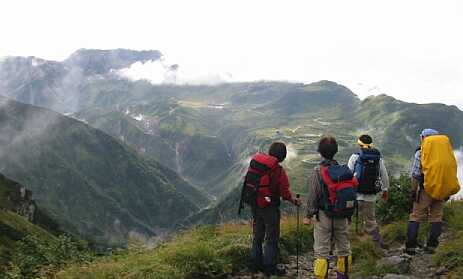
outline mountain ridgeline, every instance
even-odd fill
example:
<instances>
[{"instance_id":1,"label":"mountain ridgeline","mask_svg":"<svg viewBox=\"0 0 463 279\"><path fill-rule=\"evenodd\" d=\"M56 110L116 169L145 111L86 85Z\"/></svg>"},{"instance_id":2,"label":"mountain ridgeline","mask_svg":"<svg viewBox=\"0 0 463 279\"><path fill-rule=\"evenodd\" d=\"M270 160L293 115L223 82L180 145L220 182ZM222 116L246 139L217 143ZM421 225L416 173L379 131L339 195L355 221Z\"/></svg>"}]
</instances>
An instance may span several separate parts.
<instances>
[{"instance_id":1,"label":"mountain ridgeline","mask_svg":"<svg viewBox=\"0 0 463 279\"><path fill-rule=\"evenodd\" d=\"M146 80L131 81L117 73L133 64L162 59L160 51L104 50L87 50L81 49L62 62L44 60L33 57L11 57L0 60L0 94L8 98L1 98L0 117L0 171L33 190L37 198L37 203L64 227L101 243L118 245L123 242L131 231L157 236L183 225L220 222L235 218L239 187L250 156L256 151L264 151L272 141L279 140L287 142L290 152L285 164L294 190L304 193L308 172L320 160L315 148L320 135L327 133L336 135L340 145L339 159L344 160L356 149L355 140L359 133L370 133L383 152L387 164L393 175L407 170L409 159L419 142L419 131L424 128L433 127L451 136L455 150L463 144L463 114L457 107L438 104L411 104L383 95L360 99L346 87L331 81L321 81L309 84L281 82L244 82L203 85L154 84Z\"/></svg>"}]
</instances>

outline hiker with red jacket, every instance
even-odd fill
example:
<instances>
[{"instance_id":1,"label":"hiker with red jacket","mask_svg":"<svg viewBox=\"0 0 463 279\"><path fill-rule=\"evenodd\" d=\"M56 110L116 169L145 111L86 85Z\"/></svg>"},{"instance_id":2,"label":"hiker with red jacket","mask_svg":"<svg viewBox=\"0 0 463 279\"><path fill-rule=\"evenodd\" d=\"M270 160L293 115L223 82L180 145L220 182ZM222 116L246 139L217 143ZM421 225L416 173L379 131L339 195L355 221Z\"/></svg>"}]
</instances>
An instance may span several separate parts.
<instances>
[{"instance_id":1,"label":"hiker with red jacket","mask_svg":"<svg viewBox=\"0 0 463 279\"><path fill-rule=\"evenodd\" d=\"M253 217L253 240L251 252L251 256L253 267L256 271L263 271L267 276L276 275L280 276L285 274L285 270L277 269L278 244L280 233L280 211L279 207L281 198L290 202L297 206L301 205L299 199L294 199L291 192L288 178L285 169L279 164L285 160L287 152L285 144L280 142L274 142L269 149L268 154L258 153L254 155L250 163L250 166L246 175L242 193L242 201L251 206ZM265 248L262 247L265 238Z\"/></svg>"},{"instance_id":2,"label":"hiker with red jacket","mask_svg":"<svg viewBox=\"0 0 463 279\"><path fill-rule=\"evenodd\" d=\"M358 184L357 179L347 165L341 165L333 158L338 151L338 145L336 139L331 136L323 136L319 142L318 151L323 159L314 169L308 184L307 211L303 223L307 225L313 224L314 228L314 272L315 278L320 279L328 278L330 251L334 245L334 253L337 258L336 270L338 279L348 279L348 274L352 268L352 260L348 235L348 220L355 211L356 202L356 188Z\"/></svg>"}]
</instances>

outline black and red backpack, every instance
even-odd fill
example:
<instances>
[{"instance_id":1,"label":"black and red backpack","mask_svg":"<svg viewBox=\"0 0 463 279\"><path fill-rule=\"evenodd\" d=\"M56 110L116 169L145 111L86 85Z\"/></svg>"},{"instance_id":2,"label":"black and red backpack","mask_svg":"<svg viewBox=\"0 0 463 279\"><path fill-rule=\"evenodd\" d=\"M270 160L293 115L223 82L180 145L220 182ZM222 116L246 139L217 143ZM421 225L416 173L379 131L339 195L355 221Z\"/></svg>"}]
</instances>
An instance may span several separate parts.
<instances>
[{"instance_id":1,"label":"black and red backpack","mask_svg":"<svg viewBox=\"0 0 463 279\"><path fill-rule=\"evenodd\" d=\"M357 200L356 196L358 181L351 170L345 165L340 165L335 162L325 162L320 163L320 176L322 188L322 194L320 208L329 218L348 218L352 216L355 211Z\"/></svg>"},{"instance_id":2,"label":"black and red backpack","mask_svg":"<svg viewBox=\"0 0 463 279\"><path fill-rule=\"evenodd\" d=\"M258 153L252 158L244 180L241 196L241 201L253 208L257 207L264 208L272 204L279 204L280 195L278 186L276 182L275 175L279 169L281 172L281 167L278 162L277 158L263 153ZM242 203L240 203L240 208L242 208Z\"/></svg>"}]
</instances>

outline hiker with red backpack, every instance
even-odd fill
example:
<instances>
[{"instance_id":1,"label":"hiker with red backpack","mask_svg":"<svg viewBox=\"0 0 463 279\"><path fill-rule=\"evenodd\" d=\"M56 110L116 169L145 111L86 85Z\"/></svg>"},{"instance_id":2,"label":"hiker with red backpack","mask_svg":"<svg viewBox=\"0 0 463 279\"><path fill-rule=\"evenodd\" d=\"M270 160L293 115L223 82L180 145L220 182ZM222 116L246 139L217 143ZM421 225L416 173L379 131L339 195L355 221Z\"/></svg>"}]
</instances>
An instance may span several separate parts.
<instances>
[{"instance_id":1,"label":"hiker with red backpack","mask_svg":"<svg viewBox=\"0 0 463 279\"><path fill-rule=\"evenodd\" d=\"M388 248L381 237L375 215L376 203L378 193L382 193L381 195L385 203L388 199L389 180L388 173L381 155L380 151L372 146L373 140L371 136L367 135L361 135L357 142L360 148L358 153L352 154L348 162L348 167L353 171L359 182L357 190L357 221L361 220L363 231L372 236L373 241L382 249Z\"/></svg>"},{"instance_id":2,"label":"hiker with red backpack","mask_svg":"<svg viewBox=\"0 0 463 279\"><path fill-rule=\"evenodd\" d=\"M308 184L308 192L306 216L303 221L305 225L313 224L314 228L314 272L315 278L320 279L328 278L329 262L330 253L333 243L335 249L334 253L337 258L336 270L338 279L349 279L348 275L352 270L352 260L348 235L348 221L354 213L357 201L356 196L356 189L358 182L352 171L345 165L341 165L333 158L338 151L338 145L336 139L330 136L325 136L319 141L318 150L323 160L314 169Z\"/></svg>"},{"instance_id":3,"label":"hiker with red backpack","mask_svg":"<svg viewBox=\"0 0 463 279\"><path fill-rule=\"evenodd\" d=\"M280 164L285 160L287 152L285 144L280 142L274 142L269 149L268 154L258 153L252 157L243 185L241 196L240 209L243 207L242 202L246 203L251 207L253 218L253 239L251 253L251 258L254 271L263 271L267 276L276 275L280 276L286 273L284 269L277 268L278 245L280 234L280 211L279 207L281 198L290 202L297 206L301 204L300 200L294 198L291 192L288 178L285 170ZM262 247L265 238L265 248Z\"/></svg>"},{"instance_id":4,"label":"hiker with red backpack","mask_svg":"<svg viewBox=\"0 0 463 279\"><path fill-rule=\"evenodd\" d=\"M410 200L413 205L409 218L405 253L412 255L416 254L416 249L419 245L417 240L420 223L427 217L430 223L430 230L428 239L424 251L432 254L439 244L439 238L442 232L442 228L443 210L445 201L449 199L451 195L458 193L460 188L457 176L457 163L450 140L446 135L439 134L439 132L433 129L425 129L420 133L421 145L416 149L411 171L411 186Z\"/></svg>"}]
</instances>

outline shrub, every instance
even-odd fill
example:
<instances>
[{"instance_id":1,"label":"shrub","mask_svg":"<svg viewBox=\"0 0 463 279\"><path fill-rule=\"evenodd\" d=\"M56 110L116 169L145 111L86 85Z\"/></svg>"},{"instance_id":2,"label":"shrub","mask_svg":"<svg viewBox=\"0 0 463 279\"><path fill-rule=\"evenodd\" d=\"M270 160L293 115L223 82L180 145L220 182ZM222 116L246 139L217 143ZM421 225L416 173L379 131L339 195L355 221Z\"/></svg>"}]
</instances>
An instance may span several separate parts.
<instances>
[{"instance_id":1,"label":"shrub","mask_svg":"<svg viewBox=\"0 0 463 279\"><path fill-rule=\"evenodd\" d=\"M73 241L69 235L61 235L53 240L43 240L33 235L26 235L23 239L18 241L14 250L9 273L11 277L19 276L21 278L30 278L38 276L40 274L47 274L52 273L62 266L66 263L71 261L78 262L84 262L90 260L91 256L85 243Z\"/></svg>"},{"instance_id":2,"label":"shrub","mask_svg":"<svg viewBox=\"0 0 463 279\"><path fill-rule=\"evenodd\" d=\"M407 217L411 208L409 197L411 190L411 183L410 178L406 175L403 174L398 178L391 177L390 183L389 196L389 201L386 203L381 200L381 201L377 203L377 209L376 211L378 220L384 223L390 223L398 220L402 220Z\"/></svg>"}]
</instances>

